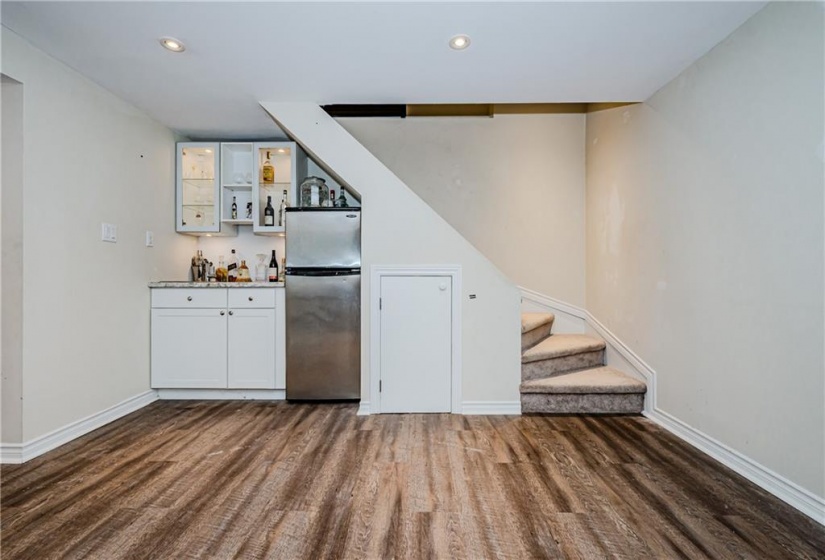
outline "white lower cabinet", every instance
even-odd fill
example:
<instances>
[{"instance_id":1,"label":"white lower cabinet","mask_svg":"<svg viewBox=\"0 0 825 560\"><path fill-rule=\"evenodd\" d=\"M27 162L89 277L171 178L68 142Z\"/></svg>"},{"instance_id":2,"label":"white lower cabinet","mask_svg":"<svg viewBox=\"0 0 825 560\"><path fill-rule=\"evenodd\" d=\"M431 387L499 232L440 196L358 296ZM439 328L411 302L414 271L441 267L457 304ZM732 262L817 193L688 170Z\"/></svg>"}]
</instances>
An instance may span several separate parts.
<instances>
[{"instance_id":1,"label":"white lower cabinet","mask_svg":"<svg viewBox=\"0 0 825 560\"><path fill-rule=\"evenodd\" d=\"M283 327L284 323L283 290L272 288L195 288L153 288L151 319L151 386L160 389L281 389L285 387Z\"/></svg>"}]
</instances>

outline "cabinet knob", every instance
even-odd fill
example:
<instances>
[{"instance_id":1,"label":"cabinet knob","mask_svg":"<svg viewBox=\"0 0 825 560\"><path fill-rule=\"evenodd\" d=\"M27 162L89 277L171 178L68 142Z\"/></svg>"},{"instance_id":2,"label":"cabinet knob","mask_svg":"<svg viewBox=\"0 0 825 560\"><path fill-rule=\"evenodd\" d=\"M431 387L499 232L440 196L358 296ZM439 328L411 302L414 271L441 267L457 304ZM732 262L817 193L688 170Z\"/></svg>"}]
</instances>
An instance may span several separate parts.
<instances>
[{"instance_id":1,"label":"cabinet knob","mask_svg":"<svg viewBox=\"0 0 825 560\"><path fill-rule=\"evenodd\" d=\"M192 299L192 296L187 296L187 301L192 301L193 297Z\"/></svg>"},{"instance_id":2,"label":"cabinet knob","mask_svg":"<svg viewBox=\"0 0 825 560\"><path fill-rule=\"evenodd\" d=\"M230 310L229 313L230 316L234 314L233 311Z\"/></svg>"},{"instance_id":3,"label":"cabinet knob","mask_svg":"<svg viewBox=\"0 0 825 560\"><path fill-rule=\"evenodd\" d=\"M250 302L253 301L253 297L251 296L249 297L248 298L248 299Z\"/></svg>"},{"instance_id":4,"label":"cabinet knob","mask_svg":"<svg viewBox=\"0 0 825 560\"><path fill-rule=\"evenodd\" d=\"M223 316L225 315L225 311L220 311L220 315Z\"/></svg>"}]
</instances>

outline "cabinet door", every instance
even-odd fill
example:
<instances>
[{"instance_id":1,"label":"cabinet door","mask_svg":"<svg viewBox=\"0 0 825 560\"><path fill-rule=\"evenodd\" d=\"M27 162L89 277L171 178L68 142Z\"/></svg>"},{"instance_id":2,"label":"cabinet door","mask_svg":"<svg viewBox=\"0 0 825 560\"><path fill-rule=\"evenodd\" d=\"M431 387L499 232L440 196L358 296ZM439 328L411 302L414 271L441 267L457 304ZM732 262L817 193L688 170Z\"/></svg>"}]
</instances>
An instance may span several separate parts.
<instances>
[{"instance_id":1,"label":"cabinet door","mask_svg":"<svg viewBox=\"0 0 825 560\"><path fill-rule=\"evenodd\" d=\"M276 326L274 309L229 309L228 348L228 387L242 389L275 389Z\"/></svg>"},{"instance_id":2,"label":"cabinet door","mask_svg":"<svg viewBox=\"0 0 825 560\"><path fill-rule=\"evenodd\" d=\"M219 168L218 143L186 142L177 144L176 166L177 188L177 231L185 233L215 233L220 231L220 224Z\"/></svg>"},{"instance_id":3,"label":"cabinet door","mask_svg":"<svg viewBox=\"0 0 825 560\"><path fill-rule=\"evenodd\" d=\"M151 382L153 388L227 388L227 324L226 311L221 309L172 309L153 309L151 320Z\"/></svg>"}]
</instances>

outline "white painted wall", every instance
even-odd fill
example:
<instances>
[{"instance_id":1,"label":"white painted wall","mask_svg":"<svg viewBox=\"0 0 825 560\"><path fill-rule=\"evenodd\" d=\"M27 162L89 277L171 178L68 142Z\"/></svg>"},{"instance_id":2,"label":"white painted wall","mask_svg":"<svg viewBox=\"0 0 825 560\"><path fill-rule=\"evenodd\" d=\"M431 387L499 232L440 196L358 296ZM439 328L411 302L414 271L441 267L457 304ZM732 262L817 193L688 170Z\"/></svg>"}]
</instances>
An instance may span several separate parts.
<instances>
[{"instance_id":1,"label":"white painted wall","mask_svg":"<svg viewBox=\"0 0 825 560\"><path fill-rule=\"evenodd\" d=\"M515 402L519 401L520 362L519 293L515 286L480 253L351 135L319 107L310 103L263 103L264 107L291 136L302 144L308 153L362 196L362 398L369 399L370 377L369 361L370 303L370 266L375 265L422 265L455 264L462 266L463 293L454 295L462 298L463 401L500 401ZM477 294L477 299L469 300L469 294Z\"/></svg>"},{"instance_id":2,"label":"white painted wall","mask_svg":"<svg viewBox=\"0 0 825 560\"><path fill-rule=\"evenodd\" d=\"M540 115L497 115L493 118L340 118L340 124L516 284L578 306L584 306L584 268L585 114L544 114Z\"/></svg>"},{"instance_id":3,"label":"white painted wall","mask_svg":"<svg viewBox=\"0 0 825 560\"><path fill-rule=\"evenodd\" d=\"M194 251L196 239L174 233L174 134L133 107L37 49L4 27L2 31L2 72L24 84L23 235L26 247L23 258L23 438L24 442L112 406L149 389L149 281L179 276L178 270ZM100 228L103 221L118 225L118 242L114 244L100 242ZM154 230L155 248L144 247L145 230Z\"/></svg>"},{"instance_id":4,"label":"white painted wall","mask_svg":"<svg viewBox=\"0 0 825 560\"><path fill-rule=\"evenodd\" d=\"M0 104L3 110L0 116L2 147L0 151L0 226L0 246L2 250L0 278L0 328L1 352L0 365L2 379L0 383L1 407L0 441L4 443L22 443L22 317L23 278L22 273L23 245L23 219L22 215L23 181L23 85L5 76L1 76Z\"/></svg>"},{"instance_id":5,"label":"white painted wall","mask_svg":"<svg viewBox=\"0 0 825 560\"><path fill-rule=\"evenodd\" d=\"M825 497L825 364L823 358L823 179L823 90L823 3L772 3L644 104L589 114L587 125L587 309L657 370L659 408L817 495Z\"/></svg>"}]
</instances>

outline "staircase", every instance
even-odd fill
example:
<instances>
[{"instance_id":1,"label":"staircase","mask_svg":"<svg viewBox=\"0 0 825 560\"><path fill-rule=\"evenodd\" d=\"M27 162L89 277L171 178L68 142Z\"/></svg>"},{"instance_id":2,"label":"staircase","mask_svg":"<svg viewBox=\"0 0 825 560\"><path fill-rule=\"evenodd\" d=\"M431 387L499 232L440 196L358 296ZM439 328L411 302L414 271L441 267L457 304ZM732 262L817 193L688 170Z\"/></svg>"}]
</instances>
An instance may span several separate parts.
<instances>
[{"instance_id":1,"label":"staircase","mask_svg":"<svg viewBox=\"0 0 825 560\"><path fill-rule=\"evenodd\" d=\"M646 384L604 364L605 342L595 337L577 334L551 334L554 318L552 313L522 313L522 382L520 386L522 413L577 414L638 414L642 412L646 388Z\"/></svg>"}]
</instances>

